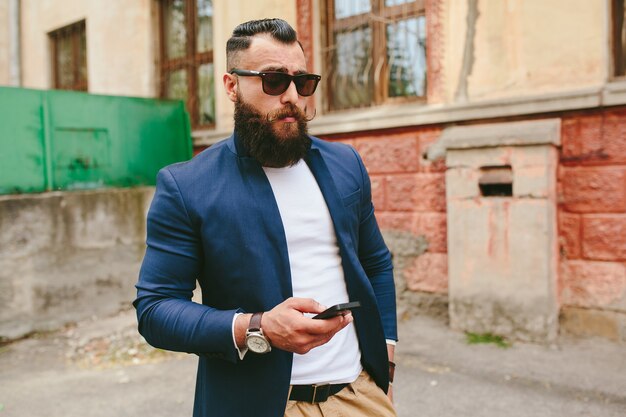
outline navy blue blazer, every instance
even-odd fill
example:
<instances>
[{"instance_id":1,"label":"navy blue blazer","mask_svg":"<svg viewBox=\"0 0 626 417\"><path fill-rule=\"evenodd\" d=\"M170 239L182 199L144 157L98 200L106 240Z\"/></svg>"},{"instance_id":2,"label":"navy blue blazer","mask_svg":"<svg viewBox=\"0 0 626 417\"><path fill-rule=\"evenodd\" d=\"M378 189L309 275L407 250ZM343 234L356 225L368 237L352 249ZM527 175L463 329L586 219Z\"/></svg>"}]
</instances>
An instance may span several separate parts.
<instances>
[{"instance_id":1,"label":"navy blue blazer","mask_svg":"<svg viewBox=\"0 0 626 417\"><path fill-rule=\"evenodd\" d=\"M140 272L135 302L140 332L151 345L164 349L199 354L194 417L243 416L275 417L284 415L290 381L293 354L276 348L266 355L249 354L240 361L232 338L232 323L235 312L267 311L293 295L286 239L279 211L269 182L258 162L244 153L238 139L234 135L199 154L190 161L169 166L159 171L155 195L148 214L147 227L147 249ZM359 300L363 307L353 312L364 367L383 390L388 390L388 361L385 338L397 340L395 294L391 258L375 220L369 178L360 157L352 147L312 138L312 145L305 159L319 185L330 212L336 233L350 300ZM197 281L201 287L202 304L190 302Z\"/></svg>"}]
</instances>

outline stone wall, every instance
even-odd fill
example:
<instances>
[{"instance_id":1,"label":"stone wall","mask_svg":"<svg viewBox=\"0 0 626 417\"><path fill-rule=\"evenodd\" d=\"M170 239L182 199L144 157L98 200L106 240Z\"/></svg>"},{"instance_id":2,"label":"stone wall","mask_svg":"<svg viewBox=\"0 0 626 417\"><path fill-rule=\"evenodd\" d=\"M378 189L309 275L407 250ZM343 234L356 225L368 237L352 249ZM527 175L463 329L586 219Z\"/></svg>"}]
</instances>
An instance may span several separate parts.
<instances>
[{"instance_id":1,"label":"stone wall","mask_svg":"<svg viewBox=\"0 0 626 417\"><path fill-rule=\"evenodd\" d=\"M559 175L560 195L559 219L561 259L560 274L562 313L562 323L564 330L580 334L597 334L616 340L626 341L626 108L618 108L609 110L573 114L562 118L562 150Z\"/></svg>"},{"instance_id":2,"label":"stone wall","mask_svg":"<svg viewBox=\"0 0 626 417\"><path fill-rule=\"evenodd\" d=\"M570 112L561 117L561 147L559 157L557 198L558 212L559 266L558 279L560 314L560 331L582 335L597 335L620 341L626 341L626 108ZM394 253L398 294L401 315L424 310L444 315L448 290L447 222L445 187L446 164L441 160L432 162L422 157L429 145L436 143L443 129L433 126L331 135L326 135L325 139L341 141L353 145L361 154L371 176L373 197L378 220L387 242Z\"/></svg>"},{"instance_id":3,"label":"stone wall","mask_svg":"<svg viewBox=\"0 0 626 417\"><path fill-rule=\"evenodd\" d=\"M85 318L112 313L129 307L135 295L134 286L145 248L145 216L154 191L151 187L126 189L113 189L77 192L58 192L28 195L0 196L0 339L12 339L32 332L53 329Z\"/></svg>"}]
</instances>

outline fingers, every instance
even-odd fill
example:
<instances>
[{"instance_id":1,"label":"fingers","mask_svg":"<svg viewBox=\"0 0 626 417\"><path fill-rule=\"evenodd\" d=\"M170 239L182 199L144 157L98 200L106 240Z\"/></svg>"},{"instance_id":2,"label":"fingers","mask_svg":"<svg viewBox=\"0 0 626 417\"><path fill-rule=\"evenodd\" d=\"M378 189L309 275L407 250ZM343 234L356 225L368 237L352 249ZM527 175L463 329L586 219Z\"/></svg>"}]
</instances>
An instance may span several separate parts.
<instances>
[{"instance_id":1,"label":"fingers","mask_svg":"<svg viewBox=\"0 0 626 417\"><path fill-rule=\"evenodd\" d=\"M324 320L313 319L304 316L304 313L320 313L326 308L314 300L301 298L290 298L263 315L261 327L272 345L278 348L292 352L303 354L326 343L336 334L352 322L353 318L350 313Z\"/></svg>"},{"instance_id":2,"label":"fingers","mask_svg":"<svg viewBox=\"0 0 626 417\"><path fill-rule=\"evenodd\" d=\"M303 313L311 313L316 314L320 313L327 308L313 299L307 298L297 298L293 297L288 299L281 304L283 304Z\"/></svg>"}]
</instances>

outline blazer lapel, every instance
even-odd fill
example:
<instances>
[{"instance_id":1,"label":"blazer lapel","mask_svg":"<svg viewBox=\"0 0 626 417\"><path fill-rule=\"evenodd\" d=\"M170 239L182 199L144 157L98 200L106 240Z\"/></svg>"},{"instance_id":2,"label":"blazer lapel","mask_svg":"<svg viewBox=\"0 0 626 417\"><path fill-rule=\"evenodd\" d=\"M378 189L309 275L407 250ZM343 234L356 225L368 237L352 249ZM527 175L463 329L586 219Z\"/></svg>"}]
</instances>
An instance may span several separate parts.
<instances>
[{"instance_id":1,"label":"blazer lapel","mask_svg":"<svg viewBox=\"0 0 626 417\"><path fill-rule=\"evenodd\" d=\"M306 161L318 184L328 207L335 229L336 234L340 248L348 247L352 247L352 241L349 237L349 226L342 200L341 195L323 158L318 148L311 148L307 155Z\"/></svg>"},{"instance_id":2,"label":"blazer lapel","mask_svg":"<svg viewBox=\"0 0 626 417\"><path fill-rule=\"evenodd\" d=\"M254 203L256 210L250 215L258 215L258 218L251 219L254 224L254 231L267 240L263 243L272 251L268 254L268 263L273 259L279 259L276 272L280 286L280 294L276 294L277 298L268 300L270 307L293 295L286 237L279 210L270 184L260 164L254 158L238 156L237 160L246 191ZM270 279L270 277L257 277L261 279Z\"/></svg>"}]
</instances>

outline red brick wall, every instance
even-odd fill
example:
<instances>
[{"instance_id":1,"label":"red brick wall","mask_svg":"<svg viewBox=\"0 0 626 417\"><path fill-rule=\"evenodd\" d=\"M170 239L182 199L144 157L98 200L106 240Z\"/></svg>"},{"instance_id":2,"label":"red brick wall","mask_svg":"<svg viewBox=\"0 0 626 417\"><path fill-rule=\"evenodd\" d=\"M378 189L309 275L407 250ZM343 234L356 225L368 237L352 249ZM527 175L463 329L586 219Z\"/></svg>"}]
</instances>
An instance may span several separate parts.
<instances>
[{"instance_id":1,"label":"red brick wall","mask_svg":"<svg viewBox=\"0 0 626 417\"><path fill-rule=\"evenodd\" d=\"M324 139L336 140L353 145L362 157L371 178L373 199L377 219L383 232L392 232L408 233L426 240L428 247L425 253L418 257L402 271L396 271L406 280L408 289L419 291L446 293L448 285L447 270L447 242L445 184L445 166L444 161L432 163L422 158L427 146L436 141L441 132L439 128L425 127L427 128L402 129L379 132L361 132L353 134L331 136Z\"/></svg>"},{"instance_id":2,"label":"red brick wall","mask_svg":"<svg viewBox=\"0 0 626 417\"><path fill-rule=\"evenodd\" d=\"M559 186L559 239L561 256L560 269L560 290L562 305L567 306L598 308L615 308L623 311L626 299L626 108L568 115L562 119L562 150L558 176Z\"/></svg>"}]
</instances>

